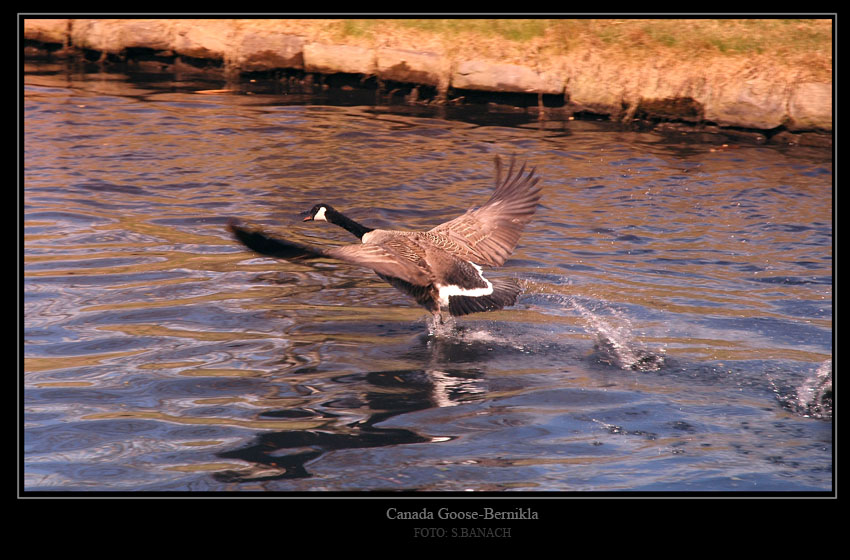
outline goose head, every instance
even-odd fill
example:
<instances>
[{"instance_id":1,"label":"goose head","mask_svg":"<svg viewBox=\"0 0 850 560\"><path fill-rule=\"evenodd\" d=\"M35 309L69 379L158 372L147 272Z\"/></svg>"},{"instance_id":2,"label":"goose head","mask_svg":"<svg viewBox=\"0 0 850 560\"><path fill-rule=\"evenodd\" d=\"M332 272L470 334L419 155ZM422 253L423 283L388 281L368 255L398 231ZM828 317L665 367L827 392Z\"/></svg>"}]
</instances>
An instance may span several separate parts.
<instances>
[{"instance_id":1,"label":"goose head","mask_svg":"<svg viewBox=\"0 0 850 560\"><path fill-rule=\"evenodd\" d=\"M373 228L366 227L351 219L341 213L328 204L317 204L310 210L302 214L304 216L303 221L326 221L342 227L362 240L365 234L373 231Z\"/></svg>"},{"instance_id":2,"label":"goose head","mask_svg":"<svg viewBox=\"0 0 850 560\"><path fill-rule=\"evenodd\" d=\"M308 211L301 214L305 216L302 221L330 221L328 214L338 214L334 208L327 204L317 204Z\"/></svg>"}]
</instances>

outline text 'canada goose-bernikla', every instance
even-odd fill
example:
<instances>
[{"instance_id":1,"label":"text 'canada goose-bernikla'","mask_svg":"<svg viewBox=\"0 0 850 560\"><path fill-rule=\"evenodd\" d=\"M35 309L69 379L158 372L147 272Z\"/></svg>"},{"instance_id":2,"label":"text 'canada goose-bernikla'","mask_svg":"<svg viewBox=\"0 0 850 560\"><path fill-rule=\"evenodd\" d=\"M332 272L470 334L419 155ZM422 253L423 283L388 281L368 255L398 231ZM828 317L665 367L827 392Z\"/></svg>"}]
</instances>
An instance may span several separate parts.
<instances>
[{"instance_id":1,"label":"text 'canada goose-bernikla'","mask_svg":"<svg viewBox=\"0 0 850 560\"><path fill-rule=\"evenodd\" d=\"M370 268L391 285L406 293L431 312L438 323L442 323L441 310L446 309L453 317L478 312L498 310L514 304L521 289L513 278L485 278L482 266L502 266L514 249L524 227L532 218L541 195L537 177L533 168L527 172L525 164L515 172L513 159L503 178L501 160L496 156L496 190L481 208L472 208L462 215L427 231L400 231L369 228L358 223L326 204L315 205L303 220L327 221L342 227L361 239L361 243L334 247L314 247L269 236L261 231L244 229L236 220L231 220L229 228L240 242L257 253L294 262L322 258L329 258Z\"/></svg>"}]
</instances>

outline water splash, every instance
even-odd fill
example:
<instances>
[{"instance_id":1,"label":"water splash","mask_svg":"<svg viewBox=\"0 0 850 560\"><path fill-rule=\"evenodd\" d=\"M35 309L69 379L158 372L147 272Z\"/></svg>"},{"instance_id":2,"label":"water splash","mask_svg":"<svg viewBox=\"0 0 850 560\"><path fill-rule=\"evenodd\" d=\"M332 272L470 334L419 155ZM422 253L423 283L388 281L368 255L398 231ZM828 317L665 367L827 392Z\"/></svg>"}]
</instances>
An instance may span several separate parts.
<instances>
[{"instance_id":1,"label":"water splash","mask_svg":"<svg viewBox=\"0 0 850 560\"><path fill-rule=\"evenodd\" d=\"M446 315L441 320L437 320L435 316L430 316L426 317L426 323L429 336L439 338L454 338L458 331L458 327L455 318L450 315Z\"/></svg>"},{"instance_id":2,"label":"water splash","mask_svg":"<svg viewBox=\"0 0 850 560\"><path fill-rule=\"evenodd\" d=\"M652 350L636 338L631 320L620 311L610 306L604 306L604 311L592 310L578 302L575 296L556 292L553 286L526 279L520 280L524 293L554 303L545 309L546 314L576 313L580 316L587 330L595 335L594 349L598 360L621 369L648 372L659 370L665 363L665 349ZM468 343L487 342L508 344L518 348L525 348L512 337L501 337L490 329L469 329L463 325L458 325L454 317L446 316L443 322L438 321L431 317L426 318L429 339Z\"/></svg>"},{"instance_id":3,"label":"water splash","mask_svg":"<svg viewBox=\"0 0 850 560\"><path fill-rule=\"evenodd\" d=\"M653 351L640 341L635 338L631 321L616 309L608 308L611 318L606 318L598 313L591 311L574 300L569 303L581 316L590 330L596 334L596 340L594 346L600 360L620 368L646 372L659 370L665 363L664 348Z\"/></svg>"},{"instance_id":4,"label":"water splash","mask_svg":"<svg viewBox=\"0 0 850 560\"><path fill-rule=\"evenodd\" d=\"M521 351L527 347L512 336L499 333L499 329L488 323L464 324L458 324L454 317L447 316L442 323L436 321L431 317L426 317L427 333L427 338L429 346L436 344L462 344L466 345L489 344L512 347Z\"/></svg>"},{"instance_id":5,"label":"water splash","mask_svg":"<svg viewBox=\"0 0 850 560\"><path fill-rule=\"evenodd\" d=\"M524 292L535 290L536 294L556 303L561 309L566 308L577 312L582 319L587 329L596 336L594 348L600 361L620 368L646 372L659 370L665 363L665 349L651 350L635 337L631 321L621 312L612 307L606 307L605 312L607 317L597 311L592 311L577 301L575 296L556 293L551 293L551 289L529 280L525 280Z\"/></svg>"},{"instance_id":6,"label":"water splash","mask_svg":"<svg viewBox=\"0 0 850 560\"><path fill-rule=\"evenodd\" d=\"M831 419L833 415L833 382L832 359L822 362L815 371L809 374L801 385L789 391L783 391L777 387L773 380L770 381L782 405L803 416L821 419Z\"/></svg>"}]
</instances>

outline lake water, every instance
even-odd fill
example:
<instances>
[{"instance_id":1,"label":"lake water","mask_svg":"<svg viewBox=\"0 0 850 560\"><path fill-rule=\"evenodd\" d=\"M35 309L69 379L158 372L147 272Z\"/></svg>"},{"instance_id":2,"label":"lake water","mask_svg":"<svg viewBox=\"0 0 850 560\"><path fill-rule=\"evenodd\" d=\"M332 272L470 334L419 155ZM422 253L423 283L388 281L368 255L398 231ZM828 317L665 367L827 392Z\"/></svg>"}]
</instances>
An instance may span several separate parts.
<instances>
[{"instance_id":1,"label":"lake water","mask_svg":"<svg viewBox=\"0 0 850 560\"><path fill-rule=\"evenodd\" d=\"M477 491L496 492L703 491L832 491L833 481L832 369L833 337L833 163L827 150L703 142L614 129L584 120L540 123L521 115L458 107L441 111L363 104L353 99L323 105L321 99L271 92L193 93L219 86L147 75L70 71L59 65L28 64L24 84L23 291L23 488L28 491ZM232 216L303 244L334 245L357 240L327 223L302 223L298 214L323 201L370 226L425 230L484 202L491 191L494 154L527 160L542 176L542 204L509 262L491 274L520 278L525 290L512 309L468 316L436 332L428 322L428 313L367 270L329 261L291 265L249 253L229 236L225 225Z\"/></svg>"}]
</instances>

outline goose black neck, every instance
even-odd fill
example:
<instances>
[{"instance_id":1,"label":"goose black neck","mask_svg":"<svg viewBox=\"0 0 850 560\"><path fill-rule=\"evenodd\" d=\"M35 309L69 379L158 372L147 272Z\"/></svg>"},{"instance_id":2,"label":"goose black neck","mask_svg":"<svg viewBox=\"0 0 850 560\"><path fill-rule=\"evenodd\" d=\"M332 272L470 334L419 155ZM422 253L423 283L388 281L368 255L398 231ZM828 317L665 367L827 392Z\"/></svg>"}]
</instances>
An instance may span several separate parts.
<instances>
[{"instance_id":1,"label":"goose black neck","mask_svg":"<svg viewBox=\"0 0 850 560\"><path fill-rule=\"evenodd\" d=\"M346 216L338 211L329 209L326 213L325 216L328 221L345 229L356 236L362 239L363 235L374 230L362 225Z\"/></svg>"}]
</instances>

